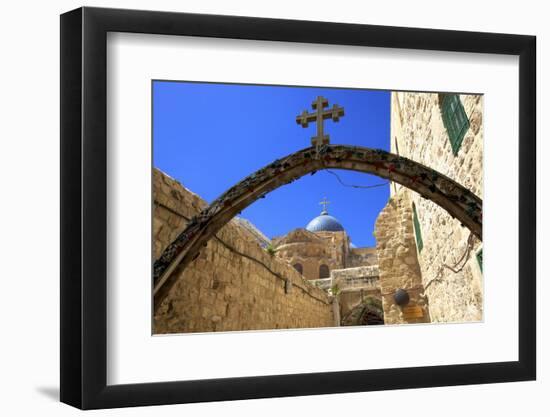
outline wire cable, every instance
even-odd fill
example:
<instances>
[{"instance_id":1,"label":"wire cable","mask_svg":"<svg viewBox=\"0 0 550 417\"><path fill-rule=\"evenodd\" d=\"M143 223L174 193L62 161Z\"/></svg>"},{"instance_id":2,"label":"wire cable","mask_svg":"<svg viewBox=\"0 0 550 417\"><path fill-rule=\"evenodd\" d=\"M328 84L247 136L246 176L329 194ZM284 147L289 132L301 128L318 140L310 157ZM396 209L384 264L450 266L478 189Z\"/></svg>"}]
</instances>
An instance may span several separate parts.
<instances>
[{"instance_id":1,"label":"wire cable","mask_svg":"<svg viewBox=\"0 0 550 417\"><path fill-rule=\"evenodd\" d=\"M341 185L348 187L362 189L369 189L383 186L389 184L389 181L383 182L385 183L380 183L372 185L362 185L348 184L344 182L336 172L326 169L325 171L336 177L336 178Z\"/></svg>"}]
</instances>

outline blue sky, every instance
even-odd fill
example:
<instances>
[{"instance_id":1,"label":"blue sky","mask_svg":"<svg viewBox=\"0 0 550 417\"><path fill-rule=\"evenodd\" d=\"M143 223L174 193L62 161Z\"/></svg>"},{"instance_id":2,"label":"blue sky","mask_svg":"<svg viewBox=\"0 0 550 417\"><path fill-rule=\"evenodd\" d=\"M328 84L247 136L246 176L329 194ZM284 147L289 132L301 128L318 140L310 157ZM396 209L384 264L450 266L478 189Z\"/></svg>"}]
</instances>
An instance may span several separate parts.
<instances>
[{"instance_id":1,"label":"blue sky","mask_svg":"<svg viewBox=\"0 0 550 417\"><path fill-rule=\"evenodd\" d=\"M210 203L227 189L253 172L276 159L309 146L311 137L315 135L315 123L304 129L294 121L296 116L304 110L312 111L311 103L319 95L327 97L330 106L337 104L345 108L345 116L337 123L325 120L325 131L333 144L349 144L389 150L390 136L390 92L371 90L223 84L153 81L153 164ZM325 171L320 171L313 175L308 175L269 194L244 210L242 214L270 238L285 234L298 227L305 227L310 220L321 213L320 202L324 196L330 201L329 212L341 222L356 246L372 246L376 243L372 234L376 218L389 199L389 185L370 189L358 189L342 186L336 177ZM370 185L385 182L378 177L356 172L336 170L342 181L347 184Z\"/></svg>"}]
</instances>

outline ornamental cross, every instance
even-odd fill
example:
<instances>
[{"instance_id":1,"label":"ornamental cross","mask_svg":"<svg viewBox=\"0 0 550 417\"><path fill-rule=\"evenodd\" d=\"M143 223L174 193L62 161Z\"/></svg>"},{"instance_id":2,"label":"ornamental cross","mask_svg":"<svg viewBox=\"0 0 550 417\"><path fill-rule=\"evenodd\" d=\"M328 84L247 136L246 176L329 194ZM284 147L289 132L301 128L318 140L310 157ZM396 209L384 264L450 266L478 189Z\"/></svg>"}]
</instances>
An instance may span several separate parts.
<instances>
[{"instance_id":1,"label":"ornamental cross","mask_svg":"<svg viewBox=\"0 0 550 417\"><path fill-rule=\"evenodd\" d=\"M329 202L325 196L322 201L319 204L323 206L323 210L322 213L328 213L327 208L327 207L330 203L330 200Z\"/></svg>"},{"instance_id":2,"label":"ornamental cross","mask_svg":"<svg viewBox=\"0 0 550 417\"><path fill-rule=\"evenodd\" d=\"M307 127L310 122L316 121L317 125L317 135L312 138L311 142L318 150L322 145L329 144L329 135L324 135L324 120L331 118L334 122L338 122L340 117L344 117L344 108L338 106L335 103L332 108L324 110L328 107L328 100L325 98L320 96L312 103L312 107L316 112L310 113L306 110L296 117L296 122L305 128Z\"/></svg>"}]
</instances>

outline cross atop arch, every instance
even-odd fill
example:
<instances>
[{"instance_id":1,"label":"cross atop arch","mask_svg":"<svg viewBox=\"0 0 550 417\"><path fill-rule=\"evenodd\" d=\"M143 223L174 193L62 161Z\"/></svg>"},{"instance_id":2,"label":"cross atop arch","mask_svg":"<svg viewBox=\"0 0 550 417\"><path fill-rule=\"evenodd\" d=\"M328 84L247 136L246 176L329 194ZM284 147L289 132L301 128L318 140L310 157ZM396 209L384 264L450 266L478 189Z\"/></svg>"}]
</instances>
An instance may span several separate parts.
<instances>
[{"instance_id":1,"label":"cross atop arch","mask_svg":"<svg viewBox=\"0 0 550 417\"><path fill-rule=\"evenodd\" d=\"M305 128L308 127L309 123L315 121L317 125L317 135L311 138L311 143L318 149L323 145L327 145L330 143L329 136L324 134L324 120L331 118L334 122L338 122L340 118L344 116L344 108L334 104L331 109L324 109L328 107L328 100L322 96L318 96L312 104L312 108L316 111L310 114L306 109L296 117L296 122Z\"/></svg>"}]
</instances>

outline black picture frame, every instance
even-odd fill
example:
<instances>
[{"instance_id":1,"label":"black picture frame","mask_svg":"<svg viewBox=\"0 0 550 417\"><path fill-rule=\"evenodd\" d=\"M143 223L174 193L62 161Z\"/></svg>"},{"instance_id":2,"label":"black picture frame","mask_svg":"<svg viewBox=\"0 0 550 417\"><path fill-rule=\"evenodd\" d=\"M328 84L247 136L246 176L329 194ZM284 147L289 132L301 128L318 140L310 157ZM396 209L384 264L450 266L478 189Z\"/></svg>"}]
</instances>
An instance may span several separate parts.
<instances>
[{"instance_id":1,"label":"black picture frame","mask_svg":"<svg viewBox=\"0 0 550 417\"><path fill-rule=\"evenodd\" d=\"M352 392L534 380L536 376L536 93L536 38L532 36L303 21L96 8L85 7L63 14L61 18L61 331L61 401L82 409L104 408ZM108 32L121 32L312 43L515 55L519 57L519 295L519 361L507 362L265 376L107 386L107 308L106 262L107 254L107 180L106 42Z\"/></svg>"}]
</instances>

